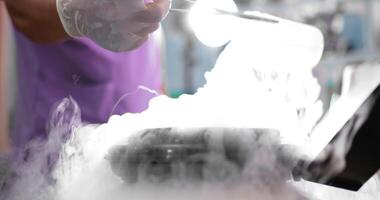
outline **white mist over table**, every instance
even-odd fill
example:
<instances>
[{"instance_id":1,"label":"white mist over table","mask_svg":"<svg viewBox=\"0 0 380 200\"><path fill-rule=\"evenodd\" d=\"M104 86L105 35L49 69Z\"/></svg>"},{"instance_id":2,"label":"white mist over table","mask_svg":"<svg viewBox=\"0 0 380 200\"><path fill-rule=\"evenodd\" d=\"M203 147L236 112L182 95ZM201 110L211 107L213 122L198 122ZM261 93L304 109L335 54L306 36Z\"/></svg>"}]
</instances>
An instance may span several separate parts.
<instances>
[{"instance_id":1,"label":"white mist over table","mask_svg":"<svg viewBox=\"0 0 380 200\"><path fill-rule=\"evenodd\" d=\"M234 26L233 34L214 40L208 40L210 35L214 34L216 29L232 30L226 23L217 28L204 26L194 27L197 37L210 46L219 46L229 41L212 71L206 74L207 84L194 95L183 95L177 99L172 99L166 96L160 96L151 100L149 109L139 114L125 114L121 116L112 116L107 124L96 126L86 126L78 130L70 142L66 144L62 156L62 161L56 170L58 194L59 200L74 199L104 199L110 196L114 199L121 199L125 195L129 194L131 199L143 199L137 188L130 188L126 189L122 187L120 178L113 174L108 162L104 159L111 148L143 129L174 127L181 129L204 127L267 128L280 130L281 142L298 146L302 146L307 139L308 134L322 113L322 104L318 100L320 89L316 79L312 75L311 69L318 63L323 51L323 37L317 28L285 20L260 13L254 13L278 20L279 24L271 24L263 22L234 18L230 18ZM273 199L275 195L264 195L252 190L250 195L261 196L265 199ZM175 199L186 199L186 195L174 194ZM294 191L286 190L284 194L292 196ZM269 161L262 160L261 163L274 164ZM194 195L195 200L202 197ZM204 191L213 187L207 186ZM267 190L261 189L267 193L271 194ZM195 12L193 16L198 16Z\"/></svg>"}]
</instances>

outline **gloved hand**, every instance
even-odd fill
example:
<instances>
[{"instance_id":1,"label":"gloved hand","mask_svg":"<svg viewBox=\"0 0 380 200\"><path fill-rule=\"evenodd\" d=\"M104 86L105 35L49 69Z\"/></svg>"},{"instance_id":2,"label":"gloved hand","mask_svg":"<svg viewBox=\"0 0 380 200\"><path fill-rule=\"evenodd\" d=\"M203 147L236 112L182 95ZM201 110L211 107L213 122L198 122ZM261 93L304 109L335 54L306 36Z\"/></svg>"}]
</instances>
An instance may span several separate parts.
<instances>
[{"instance_id":1,"label":"gloved hand","mask_svg":"<svg viewBox=\"0 0 380 200\"><path fill-rule=\"evenodd\" d=\"M145 42L148 38L149 34L153 32L159 28L159 24L165 17L169 11L171 0L153 0L153 2L145 4L143 0L57 0L57 10L64 28L67 33L73 37L79 37L84 36L88 37L104 48L113 51L126 51L135 49Z\"/></svg>"}]
</instances>

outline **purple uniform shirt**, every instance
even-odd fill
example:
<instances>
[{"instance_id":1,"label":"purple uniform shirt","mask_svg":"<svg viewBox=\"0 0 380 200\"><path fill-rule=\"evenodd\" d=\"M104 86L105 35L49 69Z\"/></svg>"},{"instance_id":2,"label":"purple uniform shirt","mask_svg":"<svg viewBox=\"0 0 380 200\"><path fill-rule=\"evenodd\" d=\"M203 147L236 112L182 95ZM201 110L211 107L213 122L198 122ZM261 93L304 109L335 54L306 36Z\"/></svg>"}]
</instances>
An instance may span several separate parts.
<instances>
[{"instance_id":1,"label":"purple uniform shirt","mask_svg":"<svg viewBox=\"0 0 380 200\"><path fill-rule=\"evenodd\" d=\"M139 48L133 51L122 53L114 53L101 48L87 38L69 40L60 44L44 45L33 43L22 34L16 31L17 52L18 60L19 87L15 127L12 136L13 146L20 149L30 140L37 137L46 137L46 124L53 105L64 98L71 96L79 104L82 114L82 120L91 123L102 123L106 122L115 104L123 94L135 91L140 84L154 90L159 91L161 86L160 61L159 49L156 43L151 39ZM126 97L116 108L115 113L120 114L128 112L140 112L147 108L149 99L154 96L142 90Z\"/></svg>"}]
</instances>

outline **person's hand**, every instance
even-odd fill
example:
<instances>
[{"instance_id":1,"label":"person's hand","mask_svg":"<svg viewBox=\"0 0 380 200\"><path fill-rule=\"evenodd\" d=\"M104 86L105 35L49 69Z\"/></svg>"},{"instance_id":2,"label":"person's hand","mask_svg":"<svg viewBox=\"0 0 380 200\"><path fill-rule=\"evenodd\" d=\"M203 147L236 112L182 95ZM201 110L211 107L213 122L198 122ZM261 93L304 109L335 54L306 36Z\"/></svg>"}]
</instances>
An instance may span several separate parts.
<instances>
[{"instance_id":1,"label":"person's hand","mask_svg":"<svg viewBox=\"0 0 380 200\"><path fill-rule=\"evenodd\" d=\"M84 36L88 37L104 48L114 51L125 51L132 50L140 46L146 41L150 34L159 28L159 24L165 17L169 11L171 0L154 0L153 2L145 4L143 0L57 0L57 9L62 23L67 33L73 37L79 37Z\"/></svg>"}]
</instances>

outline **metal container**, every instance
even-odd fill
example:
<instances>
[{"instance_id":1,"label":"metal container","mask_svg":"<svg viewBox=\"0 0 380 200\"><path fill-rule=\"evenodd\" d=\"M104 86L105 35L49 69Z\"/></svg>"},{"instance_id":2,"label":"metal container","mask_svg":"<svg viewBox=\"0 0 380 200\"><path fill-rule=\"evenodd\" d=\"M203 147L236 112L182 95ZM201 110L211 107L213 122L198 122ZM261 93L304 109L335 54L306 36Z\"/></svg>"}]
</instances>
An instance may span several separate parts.
<instances>
[{"instance_id":1,"label":"metal container","mask_svg":"<svg viewBox=\"0 0 380 200\"><path fill-rule=\"evenodd\" d=\"M118 145L111 149L107 159L110 161L113 172L122 178L126 183L136 183L140 181L146 181L152 183L160 183L173 181L194 182L222 182L250 177L249 173L243 175L251 162L260 162L255 171L259 169L263 172L255 174L259 176L266 174L265 171L276 169L284 180L288 179L294 163L290 151L285 151L286 147L279 144L279 132L272 129L226 128L193 128L189 129L167 128L161 128L157 129L150 129L142 131L136 134L123 144Z\"/></svg>"}]
</instances>

